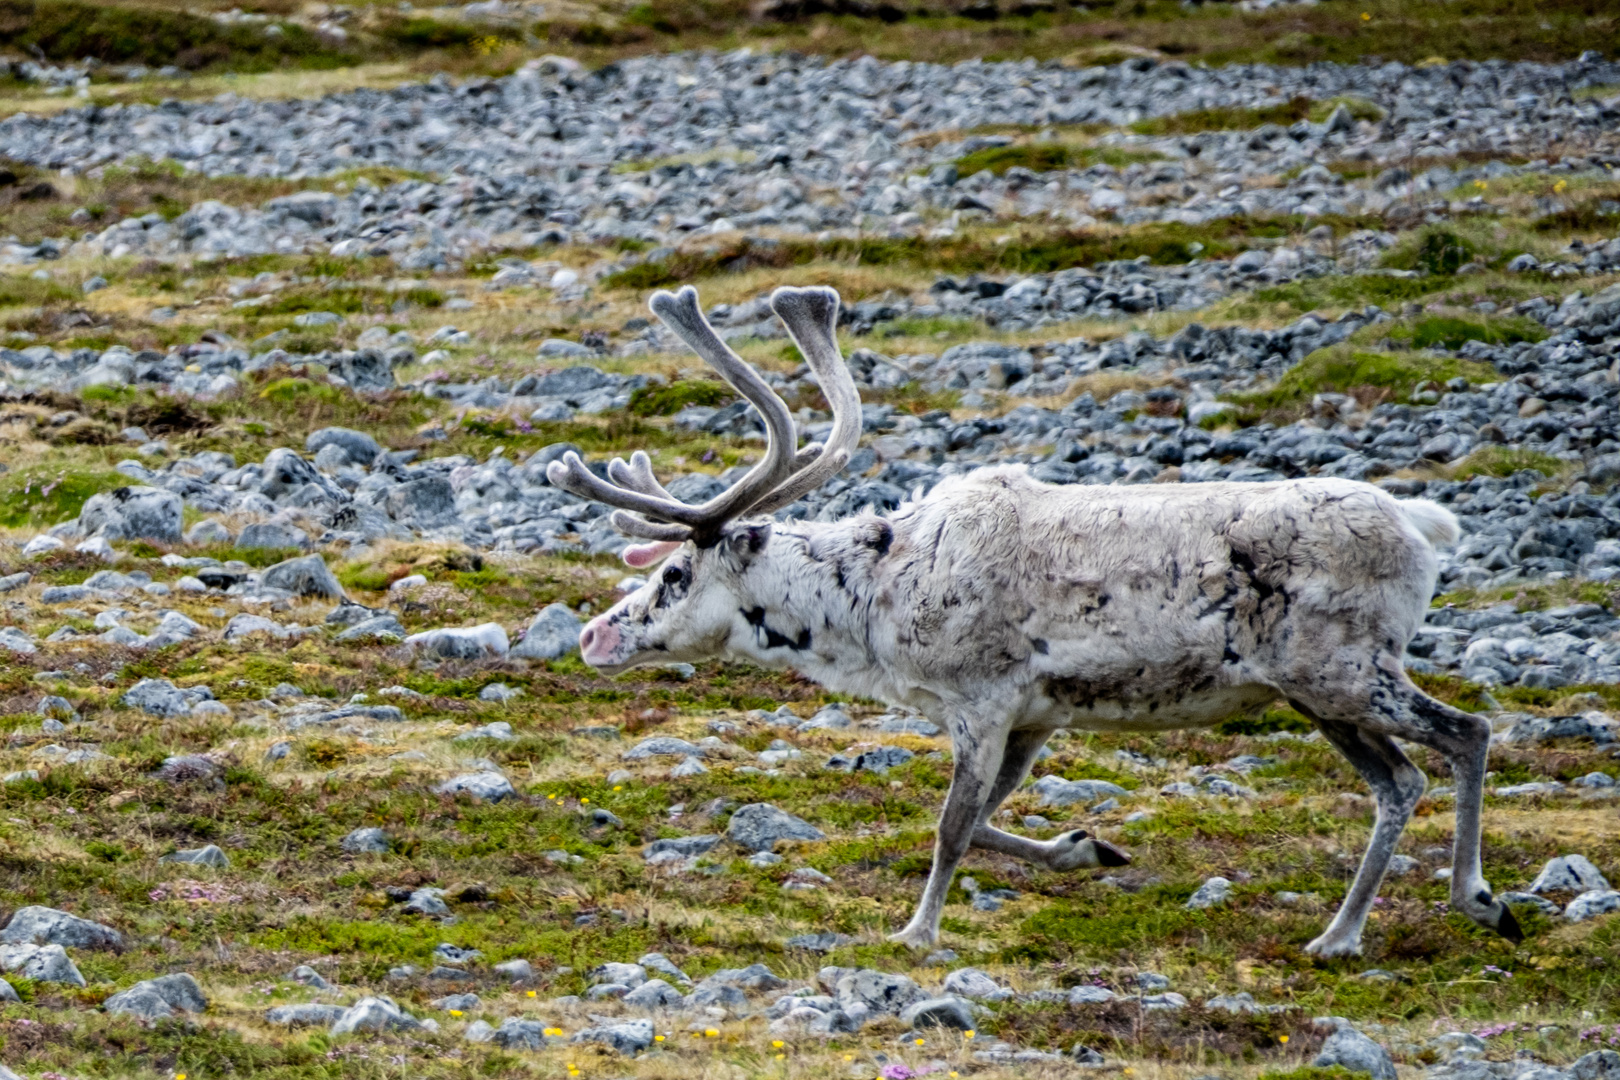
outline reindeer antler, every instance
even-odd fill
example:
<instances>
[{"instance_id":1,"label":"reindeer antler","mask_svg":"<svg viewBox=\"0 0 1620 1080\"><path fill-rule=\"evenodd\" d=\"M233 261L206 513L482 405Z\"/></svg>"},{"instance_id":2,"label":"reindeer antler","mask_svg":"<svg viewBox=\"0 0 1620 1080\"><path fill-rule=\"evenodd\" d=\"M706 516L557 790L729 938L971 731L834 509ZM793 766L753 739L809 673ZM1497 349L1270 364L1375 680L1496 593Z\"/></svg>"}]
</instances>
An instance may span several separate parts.
<instances>
[{"instance_id":1,"label":"reindeer antler","mask_svg":"<svg viewBox=\"0 0 1620 1080\"><path fill-rule=\"evenodd\" d=\"M795 453L796 429L786 405L768 384L716 335L698 307L696 290L687 285L674 295L660 290L650 299L651 310L763 415L768 438L764 459L728 490L698 506L677 501L655 478L647 454L636 451L628 464L617 457L607 465L608 481L597 477L573 451L548 466L547 477L554 485L617 508L610 521L621 531L640 538L665 541L693 539L702 546L713 545L725 523L750 512L769 512L789 504L818 487L845 466L862 430L859 396L836 342L839 295L830 288L778 288L771 297L771 304L816 375L834 413L834 425L826 444L812 444Z\"/></svg>"}]
</instances>

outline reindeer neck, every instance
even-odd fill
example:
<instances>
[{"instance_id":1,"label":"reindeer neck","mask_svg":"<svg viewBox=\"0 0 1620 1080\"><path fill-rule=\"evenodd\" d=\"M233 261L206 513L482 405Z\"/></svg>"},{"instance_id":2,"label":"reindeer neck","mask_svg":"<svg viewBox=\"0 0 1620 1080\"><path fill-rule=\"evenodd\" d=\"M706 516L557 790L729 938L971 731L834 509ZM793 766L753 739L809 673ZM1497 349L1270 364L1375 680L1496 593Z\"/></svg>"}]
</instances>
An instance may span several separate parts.
<instances>
[{"instance_id":1,"label":"reindeer neck","mask_svg":"<svg viewBox=\"0 0 1620 1080\"><path fill-rule=\"evenodd\" d=\"M750 631L745 641L734 641L734 650L757 663L791 668L836 691L886 697L873 682L888 665L880 663L881 634L874 634L873 601L878 591L877 578L893 534L891 524L878 518L862 516L831 523L797 522L775 526L766 554L748 571L742 613Z\"/></svg>"}]
</instances>

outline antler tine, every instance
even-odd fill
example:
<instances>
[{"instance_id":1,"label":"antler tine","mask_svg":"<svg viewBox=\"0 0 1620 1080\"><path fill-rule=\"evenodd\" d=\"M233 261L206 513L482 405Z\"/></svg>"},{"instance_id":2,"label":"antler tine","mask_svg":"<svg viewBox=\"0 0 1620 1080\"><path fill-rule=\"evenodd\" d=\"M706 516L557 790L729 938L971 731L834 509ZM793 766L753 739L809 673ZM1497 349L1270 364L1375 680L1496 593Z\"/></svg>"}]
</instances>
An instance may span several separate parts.
<instances>
[{"instance_id":1,"label":"antler tine","mask_svg":"<svg viewBox=\"0 0 1620 1080\"><path fill-rule=\"evenodd\" d=\"M668 499L674 498L657 480L652 470L650 459L646 453L638 450L634 452L628 464L617 458L610 462L607 470L610 478L614 483L650 496Z\"/></svg>"},{"instance_id":2,"label":"antler tine","mask_svg":"<svg viewBox=\"0 0 1620 1080\"><path fill-rule=\"evenodd\" d=\"M615 510L610 517L611 524L621 533L647 540L683 542L691 537L692 531L688 526L670 523L650 521L638 515L622 510Z\"/></svg>"},{"instance_id":3,"label":"antler tine","mask_svg":"<svg viewBox=\"0 0 1620 1080\"><path fill-rule=\"evenodd\" d=\"M798 288L781 287L772 294L770 303L816 375L834 415L833 427L815 459L751 507L750 512L769 513L795 502L805 494L816 489L844 468L859 440L863 428L860 397L837 343L836 330L840 299L837 291L826 287Z\"/></svg>"},{"instance_id":4,"label":"antler tine","mask_svg":"<svg viewBox=\"0 0 1620 1080\"><path fill-rule=\"evenodd\" d=\"M669 497L660 497L608 482L591 473L576 453L570 450L559 460L551 462L547 468L547 478L553 485L581 496L621 509L634 511L653 518L696 528L703 523L702 508L688 505Z\"/></svg>"},{"instance_id":5,"label":"antler tine","mask_svg":"<svg viewBox=\"0 0 1620 1080\"><path fill-rule=\"evenodd\" d=\"M684 517L674 519L693 526L696 533L712 534L725 522L741 514L791 476L800 456L795 453L797 433L787 406L768 384L718 337L699 309L696 290L688 285L675 294L660 291L651 298L649 307L725 380L760 411L767 429L767 447L764 459L732 487L696 509L697 521Z\"/></svg>"}]
</instances>

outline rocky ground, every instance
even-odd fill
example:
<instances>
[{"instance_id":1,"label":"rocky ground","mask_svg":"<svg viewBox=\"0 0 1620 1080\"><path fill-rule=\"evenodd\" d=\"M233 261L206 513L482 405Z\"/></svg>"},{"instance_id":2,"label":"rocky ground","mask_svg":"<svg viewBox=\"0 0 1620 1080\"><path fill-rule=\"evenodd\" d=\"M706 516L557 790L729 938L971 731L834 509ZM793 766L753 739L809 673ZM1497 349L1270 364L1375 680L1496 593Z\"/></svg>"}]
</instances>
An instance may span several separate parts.
<instances>
[{"instance_id":1,"label":"rocky ground","mask_svg":"<svg viewBox=\"0 0 1620 1080\"><path fill-rule=\"evenodd\" d=\"M1619 948L1620 475L1620 68L1603 58L1206 67L1149 55L1107 64L879 62L760 50L633 56L602 67L532 48L497 75L458 73L326 94L97 101L91 92L174 74L16 59L12 79L92 101L0 118L0 731L0 896L0 1061L34 1076L841 1076L1151 1074L1156 1078L1620 1080L1613 964ZM1360 780L1290 708L1159 739L1079 734L1056 740L1004 824L1037 837L1084 826L1134 854L1125 871L1055 874L974 852L952 892L941 951L918 958L887 944L921 887L951 749L927 719L832 696L793 676L713 663L598 678L577 656L579 624L632 586L603 508L549 486L544 466L570 448L595 461L642 447L678 497L707 499L756 460L762 424L645 312L651 288L696 283L713 323L786 398L807 438L831 424L825 400L763 300L778 283L834 284L867 434L847 473L782 513L824 519L897 504L953 473L1015 461L1055 485L1347 476L1447 504L1464 525L1407 666L1431 693L1493 719L1485 872L1529 931L1516 949L1446 910L1451 804L1445 763L1415 751L1432 780L1356 960L1318 962L1301 953L1342 896L1373 817ZM217 22L261 34L276 20L221 12Z\"/></svg>"}]
</instances>

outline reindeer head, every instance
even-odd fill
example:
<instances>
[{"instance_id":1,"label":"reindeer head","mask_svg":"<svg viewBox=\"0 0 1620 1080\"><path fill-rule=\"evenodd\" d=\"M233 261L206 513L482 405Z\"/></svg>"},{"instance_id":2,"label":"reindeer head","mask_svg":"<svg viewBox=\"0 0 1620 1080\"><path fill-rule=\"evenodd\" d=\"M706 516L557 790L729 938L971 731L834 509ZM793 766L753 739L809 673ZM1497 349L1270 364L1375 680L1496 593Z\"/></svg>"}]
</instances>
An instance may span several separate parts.
<instances>
[{"instance_id":1,"label":"reindeer head","mask_svg":"<svg viewBox=\"0 0 1620 1080\"><path fill-rule=\"evenodd\" d=\"M682 504L656 480L645 452L609 462L606 481L592 473L573 452L547 467L551 484L617 508L610 519L620 531L649 542L626 548L623 559L634 568L656 567L648 583L587 625L580 636L583 659L611 674L640 663L701 660L720 654L742 642L771 643L780 637L790 649L798 639L762 626L763 614L751 597L767 568L771 538L769 514L817 488L845 466L862 430L859 396L836 343L839 296L830 288L778 288L769 301L818 379L835 417L828 440L796 450L796 429L786 405L767 383L716 335L698 308L696 291L689 286L675 294L660 291L650 299L651 310L764 416L768 442L763 459L732 487L702 505Z\"/></svg>"}]
</instances>

